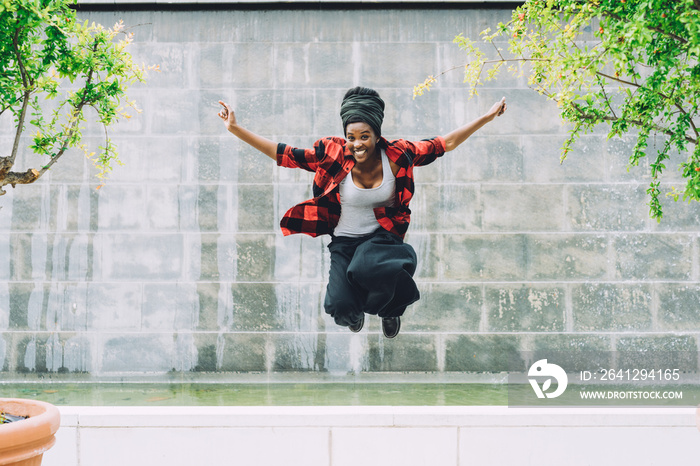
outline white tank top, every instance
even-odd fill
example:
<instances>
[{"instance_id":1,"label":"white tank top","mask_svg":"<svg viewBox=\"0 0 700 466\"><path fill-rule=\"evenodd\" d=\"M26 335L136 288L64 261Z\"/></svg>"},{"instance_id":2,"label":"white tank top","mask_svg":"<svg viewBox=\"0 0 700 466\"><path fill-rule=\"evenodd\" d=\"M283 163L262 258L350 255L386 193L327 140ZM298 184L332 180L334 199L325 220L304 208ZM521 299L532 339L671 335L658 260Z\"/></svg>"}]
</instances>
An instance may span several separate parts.
<instances>
[{"instance_id":1,"label":"white tank top","mask_svg":"<svg viewBox=\"0 0 700 466\"><path fill-rule=\"evenodd\" d=\"M383 177L380 186L366 189L358 187L353 181L351 172L342 180L339 186L341 209L340 220L334 231L334 236L359 237L373 233L380 227L373 210L375 208L393 206L395 197L395 179L388 158L383 150L381 150L381 157Z\"/></svg>"}]
</instances>

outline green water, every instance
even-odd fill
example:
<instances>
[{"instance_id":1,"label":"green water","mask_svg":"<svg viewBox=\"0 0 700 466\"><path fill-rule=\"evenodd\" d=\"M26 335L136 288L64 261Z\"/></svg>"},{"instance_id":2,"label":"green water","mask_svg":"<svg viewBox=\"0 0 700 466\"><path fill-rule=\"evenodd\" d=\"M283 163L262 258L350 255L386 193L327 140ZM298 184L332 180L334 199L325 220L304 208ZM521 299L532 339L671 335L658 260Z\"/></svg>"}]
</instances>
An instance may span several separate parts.
<instances>
[{"instance_id":1,"label":"green water","mask_svg":"<svg viewBox=\"0 0 700 466\"><path fill-rule=\"evenodd\" d=\"M0 397L9 398L17 397L44 401L60 406L265 406L413 406L507 405L508 401L507 386L498 384L450 383L445 384L379 383L362 384L340 383L307 384L289 383L259 384L252 383L242 384L193 384L185 383L169 384L113 383L103 384L81 383L53 383L49 384L0 384Z\"/></svg>"},{"instance_id":2,"label":"green water","mask_svg":"<svg viewBox=\"0 0 700 466\"><path fill-rule=\"evenodd\" d=\"M700 385L676 385L673 390L682 392L682 399L658 400L617 399L613 400L581 400L578 388L572 386L558 399L537 399L529 385L490 384L482 383L257 383L84 383L0 383L0 398L26 398L44 401L60 406L509 406L554 407L558 406L601 407L656 406L679 407L696 406L700 404ZM590 386L586 390L630 390L624 386Z\"/></svg>"}]
</instances>

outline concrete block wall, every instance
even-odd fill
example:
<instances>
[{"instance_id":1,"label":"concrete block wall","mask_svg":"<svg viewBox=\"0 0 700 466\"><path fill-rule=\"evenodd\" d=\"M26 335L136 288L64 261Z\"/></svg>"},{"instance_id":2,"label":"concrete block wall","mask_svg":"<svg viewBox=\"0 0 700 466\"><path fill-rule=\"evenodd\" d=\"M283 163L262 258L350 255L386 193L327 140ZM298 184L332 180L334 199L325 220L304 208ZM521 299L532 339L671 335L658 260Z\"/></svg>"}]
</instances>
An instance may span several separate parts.
<instances>
[{"instance_id":1,"label":"concrete block wall","mask_svg":"<svg viewBox=\"0 0 700 466\"><path fill-rule=\"evenodd\" d=\"M666 218L659 224L647 217L645 167L625 170L632 140L606 140L604 131L584 136L562 166L558 149L566 134L554 106L528 88L523 78L506 77L488 84L470 101L458 70L441 78L432 92L413 100L412 87L430 75L466 60L451 40L460 32L471 37L509 17L509 9L445 8L313 8L262 8L81 10L80 17L107 25L123 19L137 35L132 51L139 62L160 64L161 71L131 92L144 112L112 130L123 161L100 190L90 165L80 153L71 153L37 184L10 189L0 202L0 367L4 381L36 374L59 377L128 378L165 375L198 379L211 374L348 374L390 372L457 374L507 371L510 356L524 352L659 349L698 353L700 342L700 207L665 201ZM509 112L432 165L418 169L412 224L406 239L416 248L420 262L417 276L422 298L407 311L399 338L385 341L376 317L359 336L335 326L322 309L328 265L327 238L282 237L278 219L291 205L311 197L309 174L282 168L228 134L216 116L218 99L230 101L243 125L272 139L306 148L322 136L343 134L337 111L344 91L358 84L377 89L387 103L384 136L417 139L444 134L481 114L504 95L508 98ZM4 117L0 124L2 151L11 142L12 124ZM91 123L86 129L90 142L98 146L102 129ZM19 166L26 167L42 163L25 151ZM665 189L680 180L670 162ZM686 367L697 370L697 356Z\"/></svg>"}]
</instances>

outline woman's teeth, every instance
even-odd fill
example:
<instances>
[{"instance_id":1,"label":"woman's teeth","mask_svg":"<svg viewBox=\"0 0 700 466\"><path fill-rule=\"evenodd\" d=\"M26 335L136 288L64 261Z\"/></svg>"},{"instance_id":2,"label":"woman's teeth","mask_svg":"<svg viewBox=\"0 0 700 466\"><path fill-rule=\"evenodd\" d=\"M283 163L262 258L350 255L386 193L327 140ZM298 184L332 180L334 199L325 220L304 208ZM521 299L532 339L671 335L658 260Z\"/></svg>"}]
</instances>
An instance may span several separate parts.
<instances>
[{"instance_id":1,"label":"woman's teeth","mask_svg":"<svg viewBox=\"0 0 700 466\"><path fill-rule=\"evenodd\" d=\"M355 151L355 155L361 156L365 154L366 152L366 150L364 149L362 150L357 150Z\"/></svg>"}]
</instances>

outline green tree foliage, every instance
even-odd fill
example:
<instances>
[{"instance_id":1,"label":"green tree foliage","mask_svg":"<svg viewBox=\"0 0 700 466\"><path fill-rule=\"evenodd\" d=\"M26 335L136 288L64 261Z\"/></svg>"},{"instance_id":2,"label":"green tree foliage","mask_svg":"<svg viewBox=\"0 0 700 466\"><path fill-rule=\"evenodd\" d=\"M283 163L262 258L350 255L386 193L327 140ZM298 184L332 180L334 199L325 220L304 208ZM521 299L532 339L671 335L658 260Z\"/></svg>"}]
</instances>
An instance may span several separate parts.
<instances>
[{"instance_id":1,"label":"green tree foliage","mask_svg":"<svg viewBox=\"0 0 700 466\"><path fill-rule=\"evenodd\" d=\"M608 138L634 135L636 142L629 160L630 166L637 166L648 151L647 142L657 135L663 142L650 163L651 181L648 191L651 217L661 220L660 178L673 149L688 156L679 166L686 184L683 190L674 190L667 195L689 201L700 201L700 158L698 109L700 98L700 0L529 0L513 11L511 21L499 24L495 31L485 30L479 43L460 35L454 41L469 54L469 62L464 66L466 82L473 96L484 81L496 79L504 68L518 75L527 69L529 86L558 104L561 116L570 125L569 135L562 147L562 161L580 135L589 132L597 125L608 124ZM431 76L414 89L414 96L420 95L431 87L438 77ZM507 43L507 52L497 45Z\"/></svg>"},{"instance_id":2,"label":"green tree foliage","mask_svg":"<svg viewBox=\"0 0 700 466\"><path fill-rule=\"evenodd\" d=\"M126 48L132 42L132 34L127 32L121 22L109 29L93 23L79 22L72 6L76 0L0 0L0 115L12 116L15 124L15 137L9 154L0 154L0 194L4 194L3 186L32 183L40 177L72 147L81 148L97 167L99 178L104 178L118 160L118 154L106 130L120 118L130 118L129 110L138 111L134 102L127 99L126 90L130 84L144 81L146 68L135 64ZM45 157L46 163L41 167L31 168L24 172L12 171L20 146L20 139L26 129L31 131L31 150ZM82 124L86 122L85 110L94 108L94 118L105 128L104 144L97 153L89 152L82 140Z\"/></svg>"}]
</instances>

